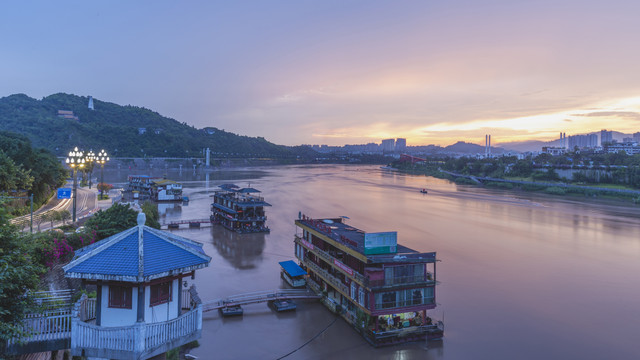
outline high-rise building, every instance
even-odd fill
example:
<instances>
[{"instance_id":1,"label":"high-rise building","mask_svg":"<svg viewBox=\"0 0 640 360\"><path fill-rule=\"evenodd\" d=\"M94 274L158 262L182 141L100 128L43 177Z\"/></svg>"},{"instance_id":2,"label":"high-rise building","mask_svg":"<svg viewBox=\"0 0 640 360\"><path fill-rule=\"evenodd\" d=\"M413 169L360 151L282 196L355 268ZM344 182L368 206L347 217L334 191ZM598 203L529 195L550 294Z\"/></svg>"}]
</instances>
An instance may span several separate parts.
<instances>
[{"instance_id":1,"label":"high-rise building","mask_svg":"<svg viewBox=\"0 0 640 360\"><path fill-rule=\"evenodd\" d=\"M90 110L94 110L94 105L92 96L89 96L88 107Z\"/></svg>"},{"instance_id":2,"label":"high-rise building","mask_svg":"<svg viewBox=\"0 0 640 360\"><path fill-rule=\"evenodd\" d=\"M396 151L400 151L401 152L406 150L406 139L404 138L397 138L395 143L395 147Z\"/></svg>"},{"instance_id":3,"label":"high-rise building","mask_svg":"<svg viewBox=\"0 0 640 360\"><path fill-rule=\"evenodd\" d=\"M383 139L381 143L381 147L383 152L393 152L395 148L395 140L393 139Z\"/></svg>"},{"instance_id":4,"label":"high-rise building","mask_svg":"<svg viewBox=\"0 0 640 360\"><path fill-rule=\"evenodd\" d=\"M611 143L613 140L613 136L612 131L607 131L606 129L602 129L600 135L600 143L601 147L604 143Z\"/></svg>"},{"instance_id":5,"label":"high-rise building","mask_svg":"<svg viewBox=\"0 0 640 360\"><path fill-rule=\"evenodd\" d=\"M640 132L637 132L633 134L633 140L636 142L640 144Z\"/></svg>"}]
</instances>

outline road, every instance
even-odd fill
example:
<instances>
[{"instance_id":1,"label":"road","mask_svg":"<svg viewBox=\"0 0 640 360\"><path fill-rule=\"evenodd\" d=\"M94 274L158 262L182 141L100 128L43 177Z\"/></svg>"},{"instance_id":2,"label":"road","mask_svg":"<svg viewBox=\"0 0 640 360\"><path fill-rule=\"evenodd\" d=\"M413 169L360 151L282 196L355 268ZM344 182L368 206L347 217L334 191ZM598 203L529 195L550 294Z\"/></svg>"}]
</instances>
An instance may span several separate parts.
<instances>
[{"instance_id":1,"label":"road","mask_svg":"<svg viewBox=\"0 0 640 360\"><path fill-rule=\"evenodd\" d=\"M43 231L51 228L51 221L47 221L45 214L55 211L68 210L72 215L73 209L73 199L58 199L54 197L39 209L34 210L33 219L33 223L34 231ZM98 210L97 189L85 187L78 187L77 191L76 214L77 220L84 218ZM27 231L29 230L30 213L24 216L16 217L10 221L15 224L22 224L26 219L26 225L22 227L22 230ZM53 221L53 227L57 227L63 223L60 221ZM67 222L71 224L71 217ZM110 203L112 201L106 200Z\"/></svg>"}]
</instances>

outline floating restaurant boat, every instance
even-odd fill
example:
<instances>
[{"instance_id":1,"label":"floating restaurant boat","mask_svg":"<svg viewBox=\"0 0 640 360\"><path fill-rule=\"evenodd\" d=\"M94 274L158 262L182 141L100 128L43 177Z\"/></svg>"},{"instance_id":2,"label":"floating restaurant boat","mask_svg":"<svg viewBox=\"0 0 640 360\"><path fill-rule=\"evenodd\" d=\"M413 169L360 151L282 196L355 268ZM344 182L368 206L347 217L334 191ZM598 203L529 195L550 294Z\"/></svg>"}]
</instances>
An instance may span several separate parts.
<instances>
[{"instance_id":1,"label":"floating restaurant boat","mask_svg":"<svg viewBox=\"0 0 640 360\"><path fill-rule=\"evenodd\" d=\"M127 190L133 193L135 198L146 199L151 199L157 201L183 201L182 191L183 189L182 184L165 178L153 178L147 175L129 175L128 180L128 188ZM135 196L136 192L139 196Z\"/></svg>"},{"instance_id":2,"label":"floating restaurant boat","mask_svg":"<svg viewBox=\"0 0 640 360\"><path fill-rule=\"evenodd\" d=\"M397 243L397 232L368 233L347 225L343 217L327 219L313 219L300 214L296 222L295 253L302 266L310 275L306 280L309 287L323 295L323 303L330 309L340 315L368 340L373 346L380 346L427 339L434 340L443 338L444 326L441 321L436 323L427 315L427 311L436 308L435 288L436 284L436 252L420 253Z\"/></svg>"},{"instance_id":3,"label":"floating restaurant boat","mask_svg":"<svg viewBox=\"0 0 640 360\"><path fill-rule=\"evenodd\" d=\"M241 233L269 232L270 230L266 225L267 218L265 214L264 207L272 205L264 201L264 198L255 194L261 192L253 188L240 188L233 184L224 184L219 186L220 190L215 191L213 197L213 202L211 205L211 221L222 225L227 229Z\"/></svg>"},{"instance_id":4,"label":"floating restaurant boat","mask_svg":"<svg viewBox=\"0 0 640 360\"><path fill-rule=\"evenodd\" d=\"M295 288L303 287L306 285L305 276L308 276L307 272L298 265L292 260L287 261L279 262L281 269L281 277L290 285Z\"/></svg>"}]
</instances>

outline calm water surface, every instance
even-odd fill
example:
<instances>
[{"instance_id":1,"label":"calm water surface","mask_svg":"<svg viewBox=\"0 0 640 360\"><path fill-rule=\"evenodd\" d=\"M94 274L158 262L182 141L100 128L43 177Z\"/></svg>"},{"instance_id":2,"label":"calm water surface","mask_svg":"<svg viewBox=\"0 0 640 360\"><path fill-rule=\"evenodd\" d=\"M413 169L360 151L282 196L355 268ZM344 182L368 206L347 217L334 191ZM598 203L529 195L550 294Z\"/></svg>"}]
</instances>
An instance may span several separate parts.
<instances>
[{"instance_id":1,"label":"calm water surface","mask_svg":"<svg viewBox=\"0 0 640 360\"><path fill-rule=\"evenodd\" d=\"M205 173L168 173L168 178L183 181L190 204L161 210L167 220L205 218L209 216L210 195L217 185L229 182L258 188L273 207L266 209L271 234L239 235L218 227L174 231L179 235L201 242L212 260L209 268L197 272L194 282L204 300L283 287L279 274L278 261L293 259L294 222L300 212L313 217L350 216L349 224L367 231L398 231L398 242L422 252L436 251L439 258L436 317L445 320L445 338L443 342L411 344L377 349L371 347L340 318L312 342L290 355L289 359L638 359L640 334L640 208L631 205L459 186L440 179L383 172L376 166L344 166L328 165L251 168ZM275 315L265 304L246 306L243 318L223 319L216 313L205 313L201 346L191 352L202 359L276 359L298 348L333 322L334 315L317 303L300 303L296 312ZM109 173L107 181L123 181L128 173ZM426 196L418 192L422 187L430 190Z\"/></svg>"}]
</instances>

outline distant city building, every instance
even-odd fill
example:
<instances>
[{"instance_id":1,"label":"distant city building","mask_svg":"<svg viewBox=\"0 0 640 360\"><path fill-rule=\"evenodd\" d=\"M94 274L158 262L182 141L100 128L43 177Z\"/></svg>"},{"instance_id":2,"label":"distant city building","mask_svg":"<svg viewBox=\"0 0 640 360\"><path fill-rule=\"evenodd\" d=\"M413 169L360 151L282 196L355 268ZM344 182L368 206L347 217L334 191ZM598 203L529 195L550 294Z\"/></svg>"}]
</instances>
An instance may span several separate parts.
<instances>
[{"instance_id":1,"label":"distant city building","mask_svg":"<svg viewBox=\"0 0 640 360\"><path fill-rule=\"evenodd\" d=\"M633 138L625 137L622 142L625 143L629 143L634 142L634 139Z\"/></svg>"},{"instance_id":2,"label":"distant city building","mask_svg":"<svg viewBox=\"0 0 640 360\"><path fill-rule=\"evenodd\" d=\"M542 153L544 153L549 154L554 156L559 155L566 153L567 149L563 147L542 147Z\"/></svg>"},{"instance_id":3,"label":"distant city building","mask_svg":"<svg viewBox=\"0 0 640 360\"><path fill-rule=\"evenodd\" d=\"M602 129L600 135L600 143L601 147L604 143L609 143L613 142L613 132L605 129Z\"/></svg>"},{"instance_id":4,"label":"distant city building","mask_svg":"<svg viewBox=\"0 0 640 360\"><path fill-rule=\"evenodd\" d=\"M571 151L577 147L580 149L594 148L598 146L598 136L595 134L590 134L586 135L574 135L568 137L568 147Z\"/></svg>"},{"instance_id":5,"label":"distant city building","mask_svg":"<svg viewBox=\"0 0 640 360\"><path fill-rule=\"evenodd\" d=\"M617 153L623 150L626 154L631 155L640 154L640 146L638 146L636 142L624 142L622 143L614 143L605 147L604 150L607 153Z\"/></svg>"},{"instance_id":6,"label":"distant city building","mask_svg":"<svg viewBox=\"0 0 640 360\"><path fill-rule=\"evenodd\" d=\"M205 131L207 134L212 135L216 133L214 132L216 132L214 128L212 128L206 127L208 128L204 128L203 131Z\"/></svg>"},{"instance_id":7,"label":"distant city building","mask_svg":"<svg viewBox=\"0 0 640 360\"><path fill-rule=\"evenodd\" d=\"M397 138L395 144L395 150L401 152L405 151L407 146L406 145L406 139L404 138Z\"/></svg>"},{"instance_id":8,"label":"distant city building","mask_svg":"<svg viewBox=\"0 0 640 360\"><path fill-rule=\"evenodd\" d=\"M146 128L144 127L140 127L142 128L138 128L138 134L141 135L146 133Z\"/></svg>"},{"instance_id":9,"label":"distant city building","mask_svg":"<svg viewBox=\"0 0 640 360\"><path fill-rule=\"evenodd\" d=\"M158 135L162 133L163 131L163 129L161 128L156 128L154 131L154 133Z\"/></svg>"},{"instance_id":10,"label":"distant city building","mask_svg":"<svg viewBox=\"0 0 640 360\"><path fill-rule=\"evenodd\" d=\"M383 152L393 152L395 149L395 139L383 139L381 143L381 147Z\"/></svg>"},{"instance_id":11,"label":"distant city building","mask_svg":"<svg viewBox=\"0 0 640 360\"><path fill-rule=\"evenodd\" d=\"M637 132L633 134L633 141L637 142L635 143L640 143L640 132Z\"/></svg>"},{"instance_id":12,"label":"distant city building","mask_svg":"<svg viewBox=\"0 0 640 360\"><path fill-rule=\"evenodd\" d=\"M89 96L88 107L90 110L94 110L94 105L92 96Z\"/></svg>"},{"instance_id":13,"label":"distant city building","mask_svg":"<svg viewBox=\"0 0 640 360\"><path fill-rule=\"evenodd\" d=\"M74 115L73 111L65 110L58 110L57 115L57 116L62 118L75 120L78 121L79 119L78 117Z\"/></svg>"}]
</instances>

